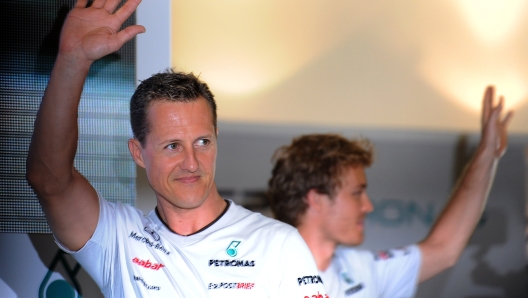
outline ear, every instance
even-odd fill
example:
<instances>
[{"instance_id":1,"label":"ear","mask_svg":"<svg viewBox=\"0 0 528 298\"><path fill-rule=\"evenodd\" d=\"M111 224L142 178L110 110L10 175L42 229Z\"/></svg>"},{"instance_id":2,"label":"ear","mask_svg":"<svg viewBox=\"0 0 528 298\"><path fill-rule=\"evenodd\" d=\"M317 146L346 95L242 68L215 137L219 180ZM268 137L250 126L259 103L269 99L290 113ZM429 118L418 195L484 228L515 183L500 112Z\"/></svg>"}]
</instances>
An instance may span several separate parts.
<instances>
[{"instance_id":1,"label":"ear","mask_svg":"<svg viewBox=\"0 0 528 298\"><path fill-rule=\"evenodd\" d=\"M141 151L142 148L140 142L136 139L132 138L128 140L128 147L131 155L133 159L137 165L145 169L145 165L142 158Z\"/></svg>"},{"instance_id":2,"label":"ear","mask_svg":"<svg viewBox=\"0 0 528 298\"><path fill-rule=\"evenodd\" d=\"M325 205L326 201L325 201L328 197L327 195L318 193L315 189L310 189L307 194L305 198L309 210L317 212L321 211L322 209Z\"/></svg>"}]
</instances>

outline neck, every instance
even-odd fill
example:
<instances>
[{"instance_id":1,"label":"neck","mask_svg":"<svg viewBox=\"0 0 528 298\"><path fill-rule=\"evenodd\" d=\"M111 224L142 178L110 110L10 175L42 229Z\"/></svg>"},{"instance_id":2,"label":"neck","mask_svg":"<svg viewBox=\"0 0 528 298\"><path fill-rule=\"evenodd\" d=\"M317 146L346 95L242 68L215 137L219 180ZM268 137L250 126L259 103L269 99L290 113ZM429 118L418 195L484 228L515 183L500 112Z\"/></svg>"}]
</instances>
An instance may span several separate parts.
<instances>
[{"instance_id":1,"label":"neck","mask_svg":"<svg viewBox=\"0 0 528 298\"><path fill-rule=\"evenodd\" d=\"M337 245L336 243L328 240L324 235L317 227L316 225L302 224L297 227L299 232L305 241L309 248L313 256L317 266L320 271L324 271L330 266L334 253L335 249Z\"/></svg>"},{"instance_id":2,"label":"neck","mask_svg":"<svg viewBox=\"0 0 528 298\"><path fill-rule=\"evenodd\" d=\"M200 206L193 208L181 208L172 204L167 201L162 199L158 199L157 211L160 218L170 230L177 234L185 236L193 234L210 224L214 221L223 213L227 206L227 202L215 191L214 195L207 198Z\"/></svg>"}]
</instances>

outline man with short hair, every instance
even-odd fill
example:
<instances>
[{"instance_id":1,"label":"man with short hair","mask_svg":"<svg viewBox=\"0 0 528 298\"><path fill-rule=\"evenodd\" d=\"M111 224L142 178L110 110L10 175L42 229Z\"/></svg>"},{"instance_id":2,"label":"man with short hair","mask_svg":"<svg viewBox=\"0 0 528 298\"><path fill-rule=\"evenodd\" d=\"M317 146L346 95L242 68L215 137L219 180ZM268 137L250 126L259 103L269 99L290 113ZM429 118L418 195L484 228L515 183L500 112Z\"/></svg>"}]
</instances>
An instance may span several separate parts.
<instances>
[{"instance_id":1,"label":"man with short hair","mask_svg":"<svg viewBox=\"0 0 528 298\"><path fill-rule=\"evenodd\" d=\"M303 297L324 296L325 291L310 251L294 227L249 211L220 196L214 183L217 149L216 103L207 85L192 74L169 72L157 74L142 82L132 97L130 108L134 138L127 143L134 161L146 170L148 180L156 195L157 207L146 216L132 206L107 202L73 166L78 137L77 113L83 86L91 64L96 60L119 49L123 44L146 30L141 25L134 25L120 30L121 25L139 5L140 0L130 0L116 10L121 0L94 0L87 8L88 0L79 0L66 19L62 30L58 55L38 113L27 160L27 178L37 195L59 247L73 255L94 279L106 297Z\"/></svg>"},{"instance_id":2,"label":"man with short hair","mask_svg":"<svg viewBox=\"0 0 528 298\"><path fill-rule=\"evenodd\" d=\"M367 181L364 169L372 164L372 146L368 140L350 140L338 135L324 134L305 135L294 139L290 145L279 148L274 155L275 162L269 182L269 197L272 210L276 218L296 227L308 245L314 257L328 293L332 298L349 297L382 297L393 298L414 296L417 284L454 265L467 243L484 209L499 160L506 150L507 140L506 129L512 115L511 111L502 119L503 98L497 105L493 105L494 87L488 87L484 96L482 119L482 134L478 148L457 184L448 203L427 237L420 243L403 248L377 253L353 248L363 242L365 217L374 209L366 193Z\"/></svg>"}]
</instances>

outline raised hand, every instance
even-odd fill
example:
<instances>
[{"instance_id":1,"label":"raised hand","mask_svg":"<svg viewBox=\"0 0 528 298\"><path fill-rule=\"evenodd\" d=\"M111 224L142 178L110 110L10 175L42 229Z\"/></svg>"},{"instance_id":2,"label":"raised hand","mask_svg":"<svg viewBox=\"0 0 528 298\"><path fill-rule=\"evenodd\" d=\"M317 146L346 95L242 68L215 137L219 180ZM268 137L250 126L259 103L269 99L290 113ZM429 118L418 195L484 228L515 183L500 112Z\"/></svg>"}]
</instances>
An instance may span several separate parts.
<instances>
[{"instance_id":1,"label":"raised hand","mask_svg":"<svg viewBox=\"0 0 528 298\"><path fill-rule=\"evenodd\" d=\"M512 111L508 112L503 118L502 113L504 102L504 98L500 95L498 104L494 105L494 96L495 91L493 86L488 86L486 89L483 100L482 119L481 118L482 126L481 145L490 150L493 150L496 157L499 158L505 153L507 146L508 138L507 131L507 127L513 115Z\"/></svg>"},{"instance_id":2,"label":"raised hand","mask_svg":"<svg viewBox=\"0 0 528 298\"><path fill-rule=\"evenodd\" d=\"M90 7L86 7L88 0L78 0L75 6L68 15L62 29L59 50L59 55L64 55L79 62L85 61L90 63L121 48L124 43L134 38L137 34L145 32L145 28L140 25L136 25L130 26L119 31L122 24L130 17L141 1L142 0L128 0L121 8L116 11L117 6L120 4L121 0L95 0Z\"/></svg>"}]
</instances>

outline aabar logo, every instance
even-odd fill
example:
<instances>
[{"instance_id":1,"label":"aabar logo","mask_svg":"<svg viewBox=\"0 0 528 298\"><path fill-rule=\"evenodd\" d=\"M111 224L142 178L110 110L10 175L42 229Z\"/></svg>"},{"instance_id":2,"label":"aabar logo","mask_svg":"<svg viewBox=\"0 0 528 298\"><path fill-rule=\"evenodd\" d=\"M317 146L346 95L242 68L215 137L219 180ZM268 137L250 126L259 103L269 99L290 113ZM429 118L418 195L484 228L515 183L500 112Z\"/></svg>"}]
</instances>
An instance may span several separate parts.
<instances>
[{"instance_id":1,"label":"aabar logo","mask_svg":"<svg viewBox=\"0 0 528 298\"><path fill-rule=\"evenodd\" d=\"M318 293L310 296L304 296L304 298L329 298L329 297L326 293L324 296L318 292L316 292Z\"/></svg>"},{"instance_id":2,"label":"aabar logo","mask_svg":"<svg viewBox=\"0 0 528 298\"><path fill-rule=\"evenodd\" d=\"M165 267L164 264L158 263L153 263L149 261L151 260L141 260L137 257L132 260L133 264L134 263L145 268L157 271L158 270L163 267Z\"/></svg>"},{"instance_id":3,"label":"aabar logo","mask_svg":"<svg viewBox=\"0 0 528 298\"><path fill-rule=\"evenodd\" d=\"M227 247L226 251L227 255L232 256L230 257L235 257L237 254L237 246L242 242L240 241L232 241L228 247Z\"/></svg>"}]
</instances>

